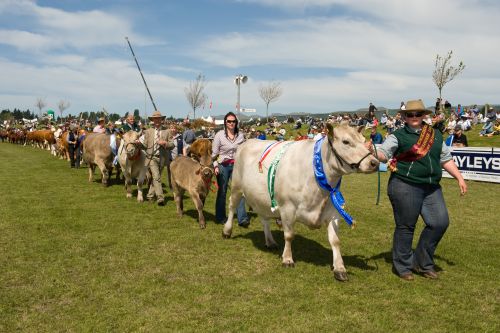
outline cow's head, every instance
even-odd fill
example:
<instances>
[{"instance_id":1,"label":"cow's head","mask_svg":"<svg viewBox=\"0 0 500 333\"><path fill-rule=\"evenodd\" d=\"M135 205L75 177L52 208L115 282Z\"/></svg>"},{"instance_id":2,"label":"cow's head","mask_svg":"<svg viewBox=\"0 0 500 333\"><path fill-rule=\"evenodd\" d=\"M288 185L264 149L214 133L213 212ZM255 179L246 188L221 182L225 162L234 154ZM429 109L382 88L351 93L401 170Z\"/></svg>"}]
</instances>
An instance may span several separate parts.
<instances>
[{"instance_id":1,"label":"cow's head","mask_svg":"<svg viewBox=\"0 0 500 333\"><path fill-rule=\"evenodd\" d=\"M345 124L340 125L335 128L329 123L327 123L328 135L328 140L333 152L332 158L335 159L337 164L343 173L351 173L355 172L370 173L377 170L379 162L364 145L365 139L361 133L354 128Z\"/></svg>"},{"instance_id":2,"label":"cow's head","mask_svg":"<svg viewBox=\"0 0 500 333\"><path fill-rule=\"evenodd\" d=\"M123 135L124 147L126 153L128 158L132 160L137 159L140 153L140 148L141 150L140 144L138 144L139 137L142 134L134 131L128 131Z\"/></svg>"},{"instance_id":3,"label":"cow's head","mask_svg":"<svg viewBox=\"0 0 500 333\"><path fill-rule=\"evenodd\" d=\"M214 173L213 167L205 166L201 165L200 168L196 172L197 175L200 175L205 184L208 190L209 186L210 188L210 183L213 175Z\"/></svg>"}]
</instances>

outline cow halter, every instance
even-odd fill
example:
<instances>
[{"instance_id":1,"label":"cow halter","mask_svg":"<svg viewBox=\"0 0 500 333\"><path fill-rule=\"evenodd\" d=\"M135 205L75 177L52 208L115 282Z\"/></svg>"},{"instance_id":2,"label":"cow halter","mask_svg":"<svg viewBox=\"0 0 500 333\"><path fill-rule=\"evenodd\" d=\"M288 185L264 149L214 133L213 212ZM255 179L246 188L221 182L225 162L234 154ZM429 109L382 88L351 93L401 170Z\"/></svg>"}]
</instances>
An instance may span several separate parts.
<instances>
[{"instance_id":1,"label":"cow halter","mask_svg":"<svg viewBox=\"0 0 500 333\"><path fill-rule=\"evenodd\" d=\"M139 144L138 144L134 142L128 142L125 146L125 150L128 158L129 160L134 161L138 159L140 155L141 151ZM134 154L131 157L129 154L127 149L128 145L134 145L136 149Z\"/></svg>"},{"instance_id":2,"label":"cow halter","mask_svg":"<svg viewBox=\"0 0 500 333\"><path fill-rule=\"evenodd\" d=\"M346 161L343 157L339 155L337 151L333 146L333 144L330 138L331 137L328 137L328 141L331 148L336 158L340 161L340 165L342 166L345 164L344 163L351 167L353 169L359 169L360 165L368 156L373 155L371 154L373 153L369 152L356 163L350 163Z\"/></svg>"}]
</instances>

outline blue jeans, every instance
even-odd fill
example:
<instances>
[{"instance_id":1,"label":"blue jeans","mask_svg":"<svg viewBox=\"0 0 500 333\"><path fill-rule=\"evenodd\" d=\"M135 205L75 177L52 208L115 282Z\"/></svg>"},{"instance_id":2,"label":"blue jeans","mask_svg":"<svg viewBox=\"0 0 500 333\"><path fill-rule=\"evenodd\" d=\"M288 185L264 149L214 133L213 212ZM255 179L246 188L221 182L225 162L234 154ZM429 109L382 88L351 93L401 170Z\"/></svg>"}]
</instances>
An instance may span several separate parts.
<instances>
[{"instance_id":1,"label":"blue jeans","mask_svg":"<svg viewBox=\"0 0 500 333\"><path fill-rule=\"evenodd\" d=\"M233 169L233 165L229 165L225 166L219 164L219 174L217 177L218 189L215 208L215 218L218 223L225 223L227 219L226 210L226 200L227 188L232 175ZM246 199L242 198L238 206L236 211L239 225L249 220L245 208L245 200Z\"/></svg>"},{"instance_id":2,"label":"blue jeans","mask_svg":"<svg viewBox=\"0 0 500 333\"><path fill-rule=\"evenodd\" d=\"M434 263L433 259L434 253L439 242L442 238L449 224L449 220L448 213L440 185L420 184L407 183L394 176L390 178L388 186L388 195L393 208L395 223L395 228L393 240L392 258L395 271L400 275L408 273L414 268L418 268L424 271L430 271L434 270ZM422 216L425 226L421 234L416 248L414 252L412 250L412 243L416 223L420 215Z\"/></svg>"}]
</instances>

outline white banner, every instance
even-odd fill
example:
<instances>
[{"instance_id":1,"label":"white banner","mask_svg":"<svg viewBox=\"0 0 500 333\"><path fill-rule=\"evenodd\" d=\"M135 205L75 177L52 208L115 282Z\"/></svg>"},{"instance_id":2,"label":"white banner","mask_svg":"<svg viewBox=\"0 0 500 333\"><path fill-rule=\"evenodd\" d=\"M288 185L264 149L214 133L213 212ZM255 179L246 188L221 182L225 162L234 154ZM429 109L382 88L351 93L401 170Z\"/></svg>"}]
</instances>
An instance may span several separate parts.
<instances>
[{"instance_id":1,"label":"white banner","mask_svg":"<svg viewBox=\"0 0 500 333\"><path fill-rule=\"evenodd\" d=\"M465 179L472 180L500 183L500 148L486 147L466 147L462 148L452 148L452 155L455 163ZM447 172L443 170L443 177L452 178Z\"/></svg>"}]
</instances>

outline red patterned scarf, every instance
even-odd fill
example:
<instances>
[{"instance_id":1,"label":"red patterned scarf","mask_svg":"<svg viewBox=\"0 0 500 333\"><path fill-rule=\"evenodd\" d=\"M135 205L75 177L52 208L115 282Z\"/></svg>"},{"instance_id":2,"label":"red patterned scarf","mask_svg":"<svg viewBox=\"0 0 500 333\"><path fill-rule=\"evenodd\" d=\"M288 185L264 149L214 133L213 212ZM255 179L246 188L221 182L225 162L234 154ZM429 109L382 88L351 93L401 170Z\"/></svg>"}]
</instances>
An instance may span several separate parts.
<instances>
[{"instance_id":1,"label":"red patterned scarf","mask_svg":"<svg viewBox=\"0 0 500 333\"><path fill-rule=\"evenodd\" d=\"M397 171L397 162L400 161L407 162L411 162L416 161L424 157L430 150L434 142L435 133L432 127L428 125L424 125L420 134L418 141L407 151L401 153L389 160L388 168L393 172Z\"/></svg>"}]
</instances>

